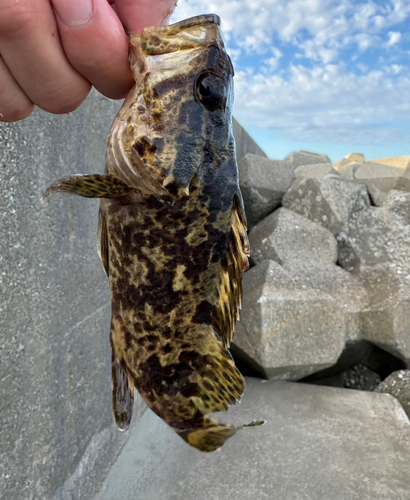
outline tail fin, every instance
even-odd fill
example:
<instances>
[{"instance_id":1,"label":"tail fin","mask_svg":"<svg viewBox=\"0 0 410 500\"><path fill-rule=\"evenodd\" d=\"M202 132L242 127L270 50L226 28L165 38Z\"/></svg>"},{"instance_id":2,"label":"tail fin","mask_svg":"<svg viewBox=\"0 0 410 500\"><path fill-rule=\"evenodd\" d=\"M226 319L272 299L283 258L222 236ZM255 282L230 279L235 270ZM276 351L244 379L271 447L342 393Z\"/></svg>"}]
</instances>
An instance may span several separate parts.
<instances>
[{"instance_id":1,"label":"tail fin","mask_svg":"<svg viewBox=\"0 0 410 500\"><path fill-rule=\"evenodd\" d=\"M191 446L203 452L212 452L217 450L225 444L226 440L235 434L238 430L250 428L257 426L263 425L267 422L264 420L254 420L247 424L237 427L230 425L220 423L214 420L203 418L203 425L200 427L190 428L181 430L174 428L172 429Z\"/></svg>"},{"instance_id":2,"label":"tail fin","mask_svg":"<svg viewBox=\"0 0 410 500\"><path fill-rule=\"evenodd\" d=\"M204 418L202 427L189 428L184 430L173 428L175 432L191 446L203 452L212 452L217 450L223 446L226 440L235 434L237 430L237 428L233 426Z\"/></svg>"}]
</instances>

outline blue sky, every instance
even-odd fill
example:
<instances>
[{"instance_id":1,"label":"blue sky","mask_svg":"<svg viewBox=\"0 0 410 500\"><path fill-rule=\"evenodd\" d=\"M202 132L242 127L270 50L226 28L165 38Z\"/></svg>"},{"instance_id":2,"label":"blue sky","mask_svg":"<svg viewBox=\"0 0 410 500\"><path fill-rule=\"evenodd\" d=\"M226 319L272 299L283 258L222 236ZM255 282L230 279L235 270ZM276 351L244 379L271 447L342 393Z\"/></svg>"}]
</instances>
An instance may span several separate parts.
<instances>
[{"instance_id":1,"label":"blue sky","mask_svg":"<svg viewBox=\"0 0 410 500\"><path fill-rule=\"evenodd\" d=\"M366 160L384 157L410 155L410 0L221 0L217 1L193 0L180 0L171 22L196 15L213 12L221 16L224 38L235 67L235 116L271 158L281 159L292 151L305 149L327 154L334 163L350 152L364 153Z\"/></svg>"}]
</instances>

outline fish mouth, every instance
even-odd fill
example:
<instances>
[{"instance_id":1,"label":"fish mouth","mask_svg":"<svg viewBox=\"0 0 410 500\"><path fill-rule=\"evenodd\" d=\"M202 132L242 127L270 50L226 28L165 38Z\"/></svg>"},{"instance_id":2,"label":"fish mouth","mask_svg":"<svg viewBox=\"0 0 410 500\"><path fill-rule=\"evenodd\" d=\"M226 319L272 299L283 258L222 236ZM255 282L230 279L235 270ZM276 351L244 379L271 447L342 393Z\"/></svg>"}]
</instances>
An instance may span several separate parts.
<instances>
[{"instance_id":1,"label":"fish mouth","mask_svg":"<svg viewBox=\"0 0 410 500\"><path fill-rule=\"evenodd\" d=\"M197 16L166 26L154 26L146 27L140 35L130 34L130 44L136 53L146 56L161 56L183 52L210 46L213 43L217 42L223 47L222 37L220 31L221 19L215 14L206 14Z\"/></svg>"},{"instance_id":2,"label":"fish mouth","mask_svg":"<svg viewBox=\"0 0 410 500\"><path fill-rule=\"evenodd\" d=\"M219 16L215 14L211 13L212 14L207 14L195 16L164 27L164 28L169 30L169 34L174 34L181 30L193 27L199 25L203 25L208 23L212 23L216 24L220 27L221 21Z\"/></svg>"}]
</instances>

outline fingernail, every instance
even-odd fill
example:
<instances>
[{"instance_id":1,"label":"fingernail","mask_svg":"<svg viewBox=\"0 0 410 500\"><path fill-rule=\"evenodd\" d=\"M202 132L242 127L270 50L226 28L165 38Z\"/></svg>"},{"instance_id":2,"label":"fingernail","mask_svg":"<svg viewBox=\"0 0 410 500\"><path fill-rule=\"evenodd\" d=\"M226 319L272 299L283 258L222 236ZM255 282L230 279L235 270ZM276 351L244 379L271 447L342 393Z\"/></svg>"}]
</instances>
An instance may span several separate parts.
<instances>
[{"instance_id":1,"label":"fingernail","mask_svg":"<svg viewBox=\"0 0 410 500\"><path fill-rule=\"evenodd\" d=\"M169 24L170 19L177 5L177 1L164 12L164 17L160 25L164 26Z\"/></svg>"},{"instance_id":2,"label":"fingernail","mask_svg":"<svg viewBox=\"0 0 410 500\"><path fill-rule=\"evenodd\" d=\"M93 14L93 0L52 0L53 6L61 22L67 26L70 27L78 26L89 22Z\"/></svg>"}]
</instances>

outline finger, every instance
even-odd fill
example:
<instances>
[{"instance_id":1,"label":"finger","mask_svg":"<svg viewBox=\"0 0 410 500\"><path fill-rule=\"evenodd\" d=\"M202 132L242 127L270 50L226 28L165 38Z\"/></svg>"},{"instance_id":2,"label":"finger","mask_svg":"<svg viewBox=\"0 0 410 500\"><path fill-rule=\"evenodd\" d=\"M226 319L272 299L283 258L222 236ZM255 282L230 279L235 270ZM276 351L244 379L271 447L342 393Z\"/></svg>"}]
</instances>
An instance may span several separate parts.
<instances>
[{"instance_id":1,"label":"finger","mask_svg":"<svg viewBox=\"0 0 410 500\"><path fill-rule=\"evenodd\" d=\"M76 109L86 97L91 87L90 83L73 68L68 61L61 45L53 12L48 0L0 0L0 52L9 70L23 91L33 103L47 111L55 113L64 113Z\"/></svg>"},{"instance_id":2,"label":"finger","mask_svg":"<svg viewBox=\"0 0 410 500\"><path fill-rule=\"evenodd\" d=\"M94 0L92 12L88 20L84 24L81 9L84 5L84 0L51 0L54 8L61 40L65 53L72 66L89 81L103 94L111 98L123 98L134 84L128 61L128 39L121 23L117 16L106 0Z\"/></svg>"},{"instance_id":3,"label":"finger","mask_svg":"<svg viewBox=\"0 0 410 500\"><path fill-rule=\"evenodd\" d=\"M135 33L140 33L144 27L156 25L167 24L169 19L177 4L177 0L117 0L115 3L118 15L127 31Z\"/></svg>"},{"instance_id":4,"label":"finger","mask_svg":"<svg viewBox=\"0 0 410 500\"><path fill-rule=\"evenodd\" d=\"M7 122L17 121L25 118L30 115L34 107L32 102L27 97L11 74L0 55L0 121Z\"/></svg>"}]
</instances>

